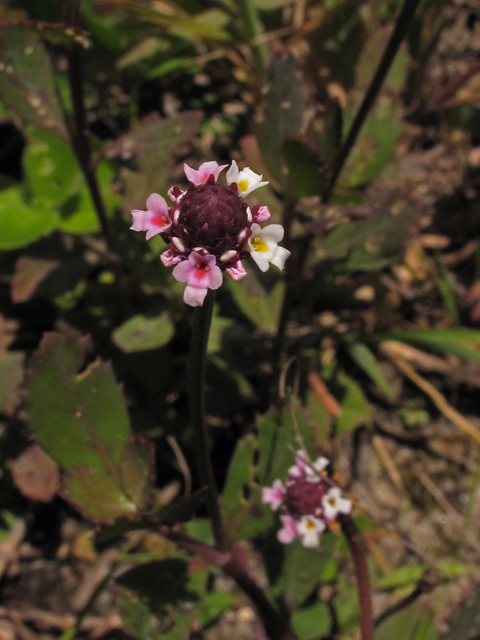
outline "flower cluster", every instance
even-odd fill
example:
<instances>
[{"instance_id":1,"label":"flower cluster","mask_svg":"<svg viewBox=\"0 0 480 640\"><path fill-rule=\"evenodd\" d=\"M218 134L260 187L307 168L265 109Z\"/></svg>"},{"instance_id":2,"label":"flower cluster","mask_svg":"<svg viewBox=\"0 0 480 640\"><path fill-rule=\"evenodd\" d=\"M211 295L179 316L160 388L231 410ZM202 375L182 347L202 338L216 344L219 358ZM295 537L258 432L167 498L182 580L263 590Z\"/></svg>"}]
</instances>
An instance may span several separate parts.
<instances>
[{"instance_id":1,"label":"flower cluster","mask_svg":"<svg viewBox=\"0 0 480 640\"><path fill-rule=\"evenodd\" d=\"M279 516L283 526L277 534L279 541L285 544L289 544L295 539L300 539L305 547L314 548L319 545L319 538L325 530L336 518L340 514L350 514L352 507L352 502L343 496L340 488L331 484L322 473L329 463L324 456L311 463L305 450L299 450L296 454L296 464L289 469L285 484L280 480L275 480L271 488L262 488L262 502L270 505L275 512L280 506L284 512Z\"/></svg>"},{"instance_id":2,"label":"flower cluster","mask_svg":"<svg viewBox=\"0 0 480 640\"><path fill-rule=\"evenodd\" d=\"M217 289L222 285L224 271L234 280L239 280L247 274L241 262L250 255L264 273L271 263L282 270L290 252L277 244L282 240L284 233L283 227L278 224L271 224L263 228L259 225L271 216L267 206L249 206L243 198L254 190L267 184L262 177L248 168L240 170L234 160L226 174L227 185L217 184L218 176L228 165L219 165L214 161L202 163L197 171L185 164L183 169L190 184L186 192L175 186L169 190L168 195L172 203L170 207L162 196L153 192L146 201L147 211L132 210L133 222L131 229L138 231L145 231L147 240L159 233L168 245L168 249L160 256L164 266L174 266L173 275L178 282L185 282L184 302L192 306L202 306L208 289Z\"/></svg>"}]
</instances>

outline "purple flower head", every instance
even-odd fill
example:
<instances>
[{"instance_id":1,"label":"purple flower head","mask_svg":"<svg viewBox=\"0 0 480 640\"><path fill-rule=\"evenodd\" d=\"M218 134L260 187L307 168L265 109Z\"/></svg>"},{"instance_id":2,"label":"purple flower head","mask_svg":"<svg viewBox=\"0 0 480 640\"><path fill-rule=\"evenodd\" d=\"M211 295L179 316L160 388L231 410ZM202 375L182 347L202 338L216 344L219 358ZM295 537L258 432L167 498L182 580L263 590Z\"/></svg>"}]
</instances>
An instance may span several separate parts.
<instances>
[{"instance_id":1,"label":"purple flower head","mask_svg":"<svg viewBox=\"0 0 480 640\"><path fill-rule=\"evenodd\" d=\"M202 306L208 289L215 289L222 285L222 273L226 272L233 280L239 280L247 274L242 262L251 256L263 272L273 264L281 270L290 252L277 244L283 237L283 228L279 224L270 225L262 229L259 225L271 216L267 206L261 205L250 208L243 198L254 190L267 184L261 177L248 168L240 170L234 160L227 173L227 185L217 184L218 176L227 165L219 166L216 161L202 163L197 170L184 164L185 173L190 184L185 192L175 185L169 189L168 195L172 203L170 208L161 196L153 194L147 199L147 211L132 210L133 221L132 230L147 232L147 240L156 234L160 234L169 247L160 257L165 267L174 266L173 274L176 279L187 284L184 297L185 302L192 306Z\"/></svg>"},{"instance_id":2,"label":"purple flower head","mask_svg":"<svg viewBox=\"0 0 480 640\"><path fill-rule=\"evenodd\" d=\"M319 539L324 530L336 519L339 514L349 514L353 507L351 500L343 497L341 489L333 484L322 473L330 461L323 457L311 462L305 450L298 450L295 456L296 464L290 468L284 483L280 480L275 480L271 488L267 487L262 488L262 502L270 505L274 512L281 507L281 514L280 519L283 526L276 535L281 543L287 544L296 539L300 539L305 547L313 548L319 546Z\"/></svg>"}]
</instances>

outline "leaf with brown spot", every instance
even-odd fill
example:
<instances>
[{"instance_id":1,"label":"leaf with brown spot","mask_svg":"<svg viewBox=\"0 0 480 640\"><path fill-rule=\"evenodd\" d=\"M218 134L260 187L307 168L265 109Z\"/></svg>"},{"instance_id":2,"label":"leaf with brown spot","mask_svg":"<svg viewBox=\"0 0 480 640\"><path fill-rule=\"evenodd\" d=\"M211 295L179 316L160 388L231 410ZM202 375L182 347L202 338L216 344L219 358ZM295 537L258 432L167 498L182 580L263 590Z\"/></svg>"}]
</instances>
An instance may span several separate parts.
<instances>
[{"instance_id":1,"label":"leaf with brown spot","mask_svg":"<svg viewBox=\"0 0 480 640\"><path fill-rule=\"evenodd\" d=\"M31 499L44 502L50 502L54 497L58 489L60 477L57 465L53 459L38 445L34 444L27 449L15 460L10 462L10 467L13 479L15 485L24 496Z\"/></svg>"}]
</instances>

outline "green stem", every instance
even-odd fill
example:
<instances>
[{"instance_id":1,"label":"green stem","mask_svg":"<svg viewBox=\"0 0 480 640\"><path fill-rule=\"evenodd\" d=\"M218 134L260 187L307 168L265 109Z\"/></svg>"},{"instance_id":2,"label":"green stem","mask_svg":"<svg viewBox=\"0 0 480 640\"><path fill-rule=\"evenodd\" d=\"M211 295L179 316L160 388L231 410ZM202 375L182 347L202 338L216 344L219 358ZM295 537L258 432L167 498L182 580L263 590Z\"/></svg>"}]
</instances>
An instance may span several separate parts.
<instances>
[{"instance_id":1,"label":"green stem","mask_svg":"<svg viewBox=\"0 0 480 640\"><path fill-rule=\"evenodd\" d=\"M190 352L189 381L189 394L191 422L194 430L196 454L200 478L203 485L207 487L206 502L216 546L220 550L225 550L227 546L219 505L219 500L210 457L210 449L205 414L204 387L207 346L213 311L215 292L209 289L203 305L194 309Z\"/></svg>"}]
</instances>

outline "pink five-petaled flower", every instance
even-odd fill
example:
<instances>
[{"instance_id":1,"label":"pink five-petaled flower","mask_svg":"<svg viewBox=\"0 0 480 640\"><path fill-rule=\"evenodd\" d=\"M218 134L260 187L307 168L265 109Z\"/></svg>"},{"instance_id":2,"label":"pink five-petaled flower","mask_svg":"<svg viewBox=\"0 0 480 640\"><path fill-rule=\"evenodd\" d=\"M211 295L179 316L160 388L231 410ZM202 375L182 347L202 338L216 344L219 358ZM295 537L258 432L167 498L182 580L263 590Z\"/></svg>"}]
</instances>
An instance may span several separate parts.
<instances>
[{"instance_id":1,"label":"pink five-petaled flower","mask_svg":"<svg viewBox=\"0 0 480 640\"><path fill-rule=\"evenodd\" d=\"M329 463L328 459L324 457L318 457L312 464L310 461L307 453L303 450L299 450L296 454L296 464L289 468L288 475L294 478L306 477L304 478L310 482L319 482L321 478L321 474L328 465Z\"/></svg>"},{"instance_id":2,"label":"pink five-petaled flower","mask_svg":"<svg viewBox=\"0 0 480 640\"><path fill-rule=\"evenodd\" d=\"M267 487L262 488L262 503L266 504L270 504L273 511L277 510L283 502L285 498L286 492L285 488L281 480L276 479L273 483L271 488Z\"/></svg>"},{"instance_id":3,"label":"pink five-petaled flower","mask_svg":"<svg viewBox=\"0 0 480 640\"><path fill-rule=\"evenodd\" d=\"M201 164L198 170L189 167L185 162L184 167L185 175L190 182L197 186L203 183L208 179L210 175L213 175L216 183L219 173L229 165L221 165L220 167L216 161L211 161L209 162L205 162Z\"/></svg>"},{"instance_id":4,"label":"pink five-petaled flower","mask_svg":"<svg viewBox=\"0 0 480 640\"><path fill-rule=\"evenodd\" d=\"M146 201L147 211L137 210L132 210L133 223L130 229L137 231L146 231L146 240L169 229L172 224L169 214L169 208L164 198L156 193L152 193Z\"/></svg>"},{"instance_id":5,"label":"pink five-petaled flower","mask_svg":"<svg viewBox=\"0 0 480 640\"><path fill-rule=\"evenodd\" d=\"M185 303L191 306L202 306L208 289L217 289L221 286L223 278L221 269L216 265L216 258L212 255L202 255L193 251L187 258L175 266L172 273L177 281L187 283L184 293L184 299Z\"/></svg>"}]
</instances>

